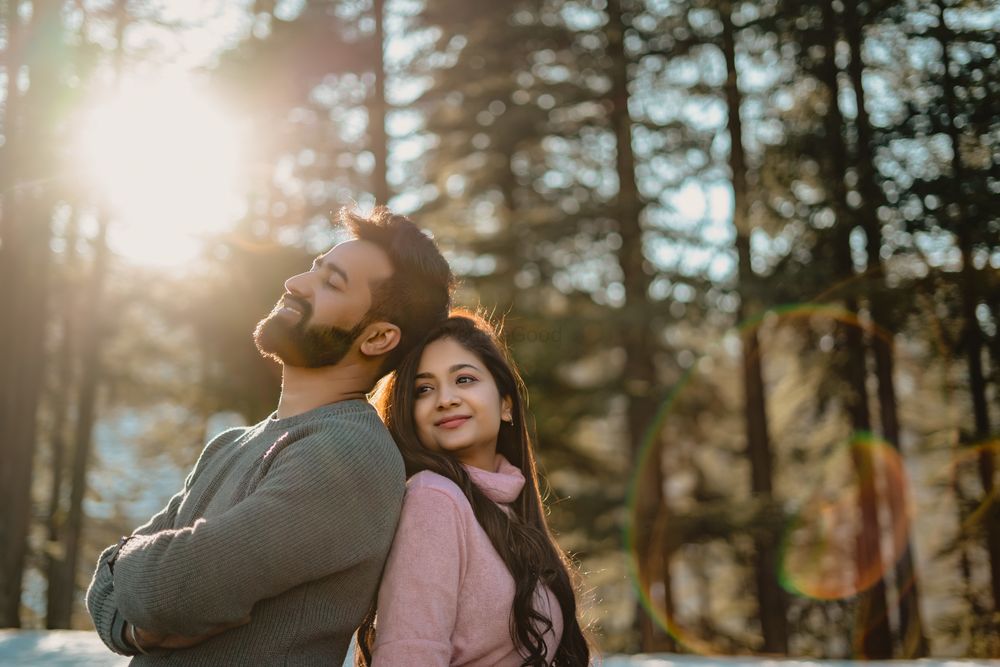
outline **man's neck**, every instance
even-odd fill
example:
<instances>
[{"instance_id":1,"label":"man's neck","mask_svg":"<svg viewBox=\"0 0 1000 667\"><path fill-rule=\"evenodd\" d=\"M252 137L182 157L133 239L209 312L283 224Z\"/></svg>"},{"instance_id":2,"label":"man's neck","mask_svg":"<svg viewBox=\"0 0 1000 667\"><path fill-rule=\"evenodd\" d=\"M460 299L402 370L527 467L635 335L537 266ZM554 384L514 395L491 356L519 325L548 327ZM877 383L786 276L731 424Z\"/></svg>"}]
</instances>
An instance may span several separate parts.
<instances>
[{"instance_id":1,"label":"man's neck","mask_svg":"<svg viewBox=\"0 0 1000 667\"><path fill-rule=\"evenodd\" d=\"M303 368L284 365L282 371L282 387L277 410L277 418L285 418L299 415L321 406L348 400L364 398L372 383L369 370L355 364L313 368Z\"/></svg>"}]
</instances>

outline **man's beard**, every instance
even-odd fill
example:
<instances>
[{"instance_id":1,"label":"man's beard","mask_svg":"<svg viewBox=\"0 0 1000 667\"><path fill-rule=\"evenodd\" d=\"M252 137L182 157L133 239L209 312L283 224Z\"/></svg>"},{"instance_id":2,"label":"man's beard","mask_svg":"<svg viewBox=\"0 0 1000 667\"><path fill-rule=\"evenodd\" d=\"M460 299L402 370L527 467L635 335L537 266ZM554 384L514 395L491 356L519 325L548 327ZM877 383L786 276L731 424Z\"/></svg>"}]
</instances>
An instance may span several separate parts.
<instances>
[{"instance_id":1,"label":"man's beard","mask_svg":"<svg viewBox=\"0 0 1000 667\"><path fill-rule=\"evenodd\" d=\"M292 300L287 297L278 303L269 315L258 323L254 332L254 341L262 356L285 365L308 368L318 368L337 364L344 358L353 343L368 323L367 315L356 325L350 329L333 326L326 327L310 325L312 310L309 304L303 300L293 300L304 310L297 322L290 322L277 315L283 306L283 301Z\"/></svg>"}]
</instances>

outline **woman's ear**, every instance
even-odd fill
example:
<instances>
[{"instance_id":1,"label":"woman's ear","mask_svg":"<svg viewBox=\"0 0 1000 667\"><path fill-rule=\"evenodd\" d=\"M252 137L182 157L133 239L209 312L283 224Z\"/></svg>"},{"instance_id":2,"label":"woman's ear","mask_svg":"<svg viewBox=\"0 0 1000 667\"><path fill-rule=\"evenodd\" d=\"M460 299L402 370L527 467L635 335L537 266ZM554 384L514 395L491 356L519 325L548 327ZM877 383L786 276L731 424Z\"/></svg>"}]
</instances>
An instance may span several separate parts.
<instances>
[{"instance_id":1,"label":"woman's ear","mask_svg":"<svg viewBox=\"0 0 1000 667\"><path fill-rule=\"evenodd\" d=\"M504 396L501 402L501 419L503 422L512 423L512 399L508 396Z\"/></svg>"},{"instance_id":2,"label":"woman's ear","mask_svg":"<svg viewBox=\"0 0 1000 667\"><path fill-rule=\"evenodd\" d=\"M373 357L387 354L397 347L401 338L401 332L398 326L388 322L380 321L371 324L366 328L362 342L359 348L362 354Z\"/></svg>"}]
</instances>

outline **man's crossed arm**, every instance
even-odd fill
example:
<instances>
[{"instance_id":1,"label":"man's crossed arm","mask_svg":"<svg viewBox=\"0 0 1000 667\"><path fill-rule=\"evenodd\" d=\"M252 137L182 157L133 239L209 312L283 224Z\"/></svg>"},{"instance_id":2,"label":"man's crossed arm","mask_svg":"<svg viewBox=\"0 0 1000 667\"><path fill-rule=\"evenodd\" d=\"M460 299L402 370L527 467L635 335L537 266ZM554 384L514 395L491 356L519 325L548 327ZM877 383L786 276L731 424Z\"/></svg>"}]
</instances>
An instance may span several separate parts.
<instances>
[{"instance_id":1,"label":"man's crossed arm","mask_svg":"<svg viewBox=\"0 0 1000 667\"><path fill-rule=\"evenodd\" d=\"M380 536L387 534L381 523L395 520L403 488L378 482L385 474L378 457L367 456L364 448L342 451L320 436L306 436L282 450L255 491L223 513L181 528L173 528L176 512L202 465L201 459L180 493L148 523L136 531L116 556L113 573L107 565L115 546L103 552L86 602L103 641L116 652L130 654L139 650L125 640L126 622L134 624L135 641L143 648L186 648L248 621L254 604L302 584L348 568L386 550Z\"/></svg>"}]
</instances>

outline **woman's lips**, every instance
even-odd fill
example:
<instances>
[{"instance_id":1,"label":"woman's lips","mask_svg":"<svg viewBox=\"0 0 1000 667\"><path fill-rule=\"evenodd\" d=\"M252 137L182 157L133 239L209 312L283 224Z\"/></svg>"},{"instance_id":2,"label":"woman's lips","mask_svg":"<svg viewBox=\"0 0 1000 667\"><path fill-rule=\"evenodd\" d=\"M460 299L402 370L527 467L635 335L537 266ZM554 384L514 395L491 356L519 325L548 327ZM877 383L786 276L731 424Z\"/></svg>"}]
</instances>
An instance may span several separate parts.
<instances>
[{"instance_id":1,"label":"woman's lips","mask_svg":"<svg viewBox=\"0 0 1000 667\"><path fill-rule=\"evenodd\" d=\"M468 416L462 416L460 417L452 417L441 421L436 424L438 427L448 429L453 429L458 427L465 423L470 417Z\"/></svg>"}]
</instances>

